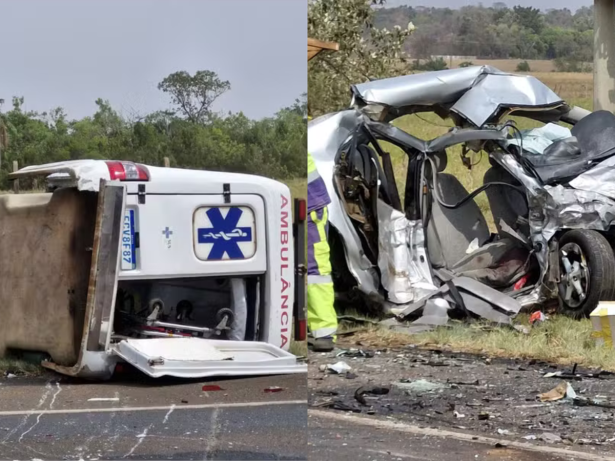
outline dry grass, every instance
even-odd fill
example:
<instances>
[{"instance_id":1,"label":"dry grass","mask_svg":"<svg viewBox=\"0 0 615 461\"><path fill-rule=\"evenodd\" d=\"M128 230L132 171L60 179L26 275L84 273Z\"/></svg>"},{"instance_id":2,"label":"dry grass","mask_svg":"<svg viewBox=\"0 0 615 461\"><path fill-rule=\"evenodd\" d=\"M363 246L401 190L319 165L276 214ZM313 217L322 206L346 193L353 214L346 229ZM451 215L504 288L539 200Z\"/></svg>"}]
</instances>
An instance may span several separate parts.
<instances>
[{"instance_id":1,"label":"dry grass","mask_svg":"<svg viewBox=\"0 0 615 461\"><path fill-rule=\"evenodd\" d=\"M307 357L308 353L308 346L307 341L298 342L293 340L291 343L290 348L290 352L296 356L299 357Z\"/></svg>"},{"instance_id":2,"label":"dry grass","mask_svg":"<svg viewBox=\"0 0 615 461\"><path fill-rule=\"evenodd\" d=\"M352 341L360 341L363 346L376 348L387 347L399 347L411 344L426 348L438 347L447 350L462 351L496 357L521 358L529 358L562 364L578 364L587 367L596 367L615 372L615 354L612 349L596 346L591 336L592 327L589 320L576 321L563 316L554 315L547 321L532 328L528 335L509 328L491 328L484 324L475 324L457 323L450 327L442 328L429 332L412 335L391 331L378 326L370 326L352 336ZM527 325L528 315L521 315L516 319L519 324Z\"/></svg>"},{"instance_id":3,"label":"dry grass","mask_svg":"<svg viewBox=\"0 0 615 461\"><path fill-rule=\"evenodd\" d=\"M291 194L293 198L307 198L307 178L295 178L293 179L281 180L291 189Z\"/></svg>"},{"instance_id":4,"label":"dry grass","mask_svg":"<svg viewBox=\"0 0 615 461\"><path fill-rule=\"evenodd\" d=\"M44 372L44 368L38 363L31 361L27 361L19 358L5 357L0 359L0 373L3 375L8 372L16 374L33 376L42 374Z\"/></svg>"},{"instance_id":5,"label":"dry grass","mask_svg":"<svg viewBox=\"0 0 615 461\"><path fill-rule=\"evenodd\" d=\"M452 59L452 66L454 68L459 67L460 64L467 61L471 62L475 65L490 65L506 72L515 72L518 64L525 60L517 59L504 59L492 60L470 59ZM554 61L550 60L527 60L530 66L531 72L551 72L555 71ZM450 62L447 62L450 66Z\"/></svg>"}]
</instances>

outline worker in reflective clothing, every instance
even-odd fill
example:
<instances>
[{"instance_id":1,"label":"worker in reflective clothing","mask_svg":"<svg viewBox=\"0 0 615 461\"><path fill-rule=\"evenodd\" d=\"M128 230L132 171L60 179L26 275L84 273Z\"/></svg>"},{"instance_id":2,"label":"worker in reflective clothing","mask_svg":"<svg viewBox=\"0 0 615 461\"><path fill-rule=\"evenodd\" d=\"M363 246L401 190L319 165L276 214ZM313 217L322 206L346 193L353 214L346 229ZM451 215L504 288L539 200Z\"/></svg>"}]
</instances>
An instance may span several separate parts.
<instances>
[{"instance_id":1,"label":"worker in reflective clothing","mask_svg":"<svg viewBox=\"0 0 615 461\"><path fill-rule=\"evenodd\" d=\"M329 351L333 349L335 336L337 329L337 317L334 306L334 290L331 275L330 250L327 239L328 227L328 219L327 206L331 201L326 189L325 183L318 173L312 156L308 153L308 294L308 326L312 337L310 343L314 351Z\"/></svg>"}]
</instances>

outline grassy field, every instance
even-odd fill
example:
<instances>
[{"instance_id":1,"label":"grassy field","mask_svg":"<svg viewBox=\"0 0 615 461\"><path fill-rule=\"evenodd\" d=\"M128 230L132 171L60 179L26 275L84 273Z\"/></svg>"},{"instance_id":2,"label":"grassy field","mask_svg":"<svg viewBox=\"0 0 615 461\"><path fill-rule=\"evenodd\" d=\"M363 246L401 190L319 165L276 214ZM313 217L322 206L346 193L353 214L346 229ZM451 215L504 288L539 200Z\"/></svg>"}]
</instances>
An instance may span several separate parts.
<instances>
[{"instance_id":1,"label":"grassy field","mask_svg":"<svg viewBox=\"0 0 615 461\"><path fill-rule=\"evenodd\" d=\"M442 327L430 332L411 335L385 330L376 326L365 328L352 336L352 340L376 348L399 347L410 344L426 348L435 347L453 351L461 351L495 357L505 357L525 359L529 358L562 364L577 364L587 367L596 367L615 372L615 355L612 349L597 346L591 336L592 327L589 320L576 321L563 316L553 315L547 321L532 328L528 335L509 328L494 328L482 323L469 324L463 323L455 323L450 327ZM517 317L516 323L528 326L528 315L522 314Z\"/></svg>"},{"instance_id":2,"label":"grassy field","mask_svg":"<svg viewBox=\"0 0 615 461\"><path fill-rule=\"evenodd\" d=\"M518 64L525 60L517 59L498 59L494 60L472 59L453 59L451 64L447 59L447 64L452 68L458 67L465 62L471 62L475 65L489 65L506 72L515 72ZM532 72L554 72L555 68L554 61L550 60L527 60L528 63Z\"/></svg>"},{"instance_id":3,"label":"grassy field","mask_svg":"<svg viewBox=\"0 0 615 461\"><path fill-rule=\"evenodd\" d=\"M293 178L295 179L282 180L290 189L293 198L307 198L307 178Z\"/></svg>"}]
</instances>

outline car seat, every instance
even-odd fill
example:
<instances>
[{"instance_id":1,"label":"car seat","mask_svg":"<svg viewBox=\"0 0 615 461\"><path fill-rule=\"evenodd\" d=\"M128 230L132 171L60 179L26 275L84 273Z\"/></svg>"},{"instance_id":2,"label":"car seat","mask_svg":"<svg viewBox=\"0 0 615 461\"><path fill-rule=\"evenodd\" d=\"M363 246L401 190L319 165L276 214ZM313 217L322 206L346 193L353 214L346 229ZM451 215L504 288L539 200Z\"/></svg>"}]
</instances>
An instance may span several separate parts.
<instances>
[{"instance_id":1,"label":"car seat","mask_svg":"<svg viewBox=\"0 0 615 461\"><path fill-rule=\"evenodd\" d=\"M447 152L441 152L428 155L432 162L426 161L425 176L429 190L423 200L423 217L426 223L427 250L433 269L444 269L456 276L466 276L480 281L494 287L506 287L511 285L526 273L529 265L529 251L520 241L508 237L491 240L489 227L482 212L474 200L469 200L455 208L447 207L441 204L436 195L446 204L455 204L470 194L454 175L442 172L447 168ZM478 239L479 248L469 253L467 251L471 242ZM432 170L432 164L436 167L436 175Z\"/></svg>"}]
</instances>

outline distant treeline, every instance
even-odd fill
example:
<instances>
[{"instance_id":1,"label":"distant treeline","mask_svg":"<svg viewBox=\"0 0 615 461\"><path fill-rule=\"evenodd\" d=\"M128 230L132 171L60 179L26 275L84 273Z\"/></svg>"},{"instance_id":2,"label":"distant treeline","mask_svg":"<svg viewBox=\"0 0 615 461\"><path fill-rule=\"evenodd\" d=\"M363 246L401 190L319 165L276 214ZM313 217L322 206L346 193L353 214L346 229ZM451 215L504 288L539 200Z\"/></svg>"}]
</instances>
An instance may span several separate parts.
<instances>
[{"instance_id":1,"label":"distant treeline","mask_svg":"<svg viewBox=\"0 0 615 461\"><path fill-rule=\"evenodd\" d=\"M434 56L474 56L485 59L557 59L563 67L570 63L592 62L593 34L593 7L582 7L574 13L567 9L551 9L544 12L536 8L515 6L509 9L504 2L496 2L491 7L479 6L467 6L459 9L403 6L391 8L378 7L374 19L374 25L379 28L393 29L396 25L403 27L411 22L416 26L416 30L404 45L404 49L413 59L425 59Z\"/></svg>"},{"instance_id":2,"label":"distant treeline","mask_svg":"<svg viewBox=\"0 0 615 461\"><path fill-rule=\"evenodd\" d=\"M215 99L230 88L229 82L221 81L213 72L199 71L194 76L182 71L172 74L161 82L158 88L170 95L174 108L141 116L124 117L114 110L108 101L96 100L97 110L93 116L71 121L61 107L45 113L24 111L24 97L13 97L11 109L4 107L0 115L0 189L9 188L7 176L15 159L22 166L77 159L121 159L162 166L166 156L170 159L171 166L258 174L281 179L306 175L307 100L304 94L289 107L280 109L274 116L258 120L251 120L242 113L222 115L212 112L211 106Z\"/></svg>"}]
</instances>

